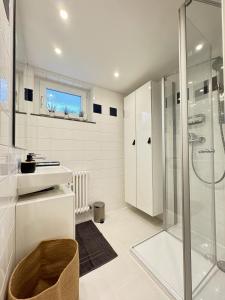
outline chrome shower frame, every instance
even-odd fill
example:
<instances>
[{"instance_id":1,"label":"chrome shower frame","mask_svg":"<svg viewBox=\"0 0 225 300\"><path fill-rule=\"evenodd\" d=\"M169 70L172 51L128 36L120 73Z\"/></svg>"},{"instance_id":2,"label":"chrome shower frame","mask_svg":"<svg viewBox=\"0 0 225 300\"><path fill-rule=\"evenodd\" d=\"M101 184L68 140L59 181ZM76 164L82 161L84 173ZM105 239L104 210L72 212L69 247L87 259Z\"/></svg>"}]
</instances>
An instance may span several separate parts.
<instances>
[{"instance_id":1,"label":"chrome shower frame","mask_svg":"<svg viewBox=\"0 0 225 300\"><path fill-rule=\"evenodd\" d=\"M221 7L221 3L215 1L207 0L186 0L185 2L179 10L179 58L180 80L181 99L182 99L180 108L182 128L181 129L181 145L182 175L182 206L183 228L183 264L184 286L184 300L192 300L192 262L191 251L192 247L191 242L191 224L190 193L189 161L189 141L188 118L188 106L187 83L187 35L186 12L187 7L194 1L212 5L217 7ZM214 208L213 214L214 216L214 222L215 220L215 206ZM213 175L214 178L214 172Z\"/></svg>"},{"instance_id":2,"label":"chrome shower frame","mask_svg":"<svg viewBox=\"0 0 225 300\"><path fill-rule=\"evenodd\" d=\"M186 27L186 7L191 4L192 1L186 1L179 10L179 62L180 76L181 104L181 139L182 137L181 144L182 178L182 204L183 226L183 265L184 287L184 300L192 300L192 269L191 246L191 224L190 203L189 160L189 142L188 119L188 106L187 83L187 50Z\"/></svg>"}]
</instances>

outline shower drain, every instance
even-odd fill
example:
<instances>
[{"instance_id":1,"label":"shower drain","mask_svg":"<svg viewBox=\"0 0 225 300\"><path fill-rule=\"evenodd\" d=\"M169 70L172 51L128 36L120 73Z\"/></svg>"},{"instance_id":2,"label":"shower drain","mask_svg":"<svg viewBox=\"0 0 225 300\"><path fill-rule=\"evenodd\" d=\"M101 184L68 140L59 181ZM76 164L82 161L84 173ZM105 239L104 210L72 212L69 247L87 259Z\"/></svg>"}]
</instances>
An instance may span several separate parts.
<instances>
[{"instance_id":1,"label":"shower drain","mask_svg":"<svg viewBox=\"0 0 225 300\"><path fill-rule=\"evenodd\" d=\"M221 261L223 260L217 262L218 269L219 268L221 271L225 272L225 261Z\"/></svg>"}]
</instances>

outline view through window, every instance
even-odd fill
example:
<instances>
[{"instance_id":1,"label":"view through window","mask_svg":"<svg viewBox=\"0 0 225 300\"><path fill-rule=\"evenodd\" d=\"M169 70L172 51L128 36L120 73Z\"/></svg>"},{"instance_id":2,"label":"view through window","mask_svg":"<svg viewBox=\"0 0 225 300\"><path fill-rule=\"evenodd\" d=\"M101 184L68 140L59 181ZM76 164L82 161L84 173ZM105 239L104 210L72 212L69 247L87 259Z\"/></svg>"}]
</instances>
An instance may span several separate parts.
<instances>
[{"instance_id":1,"label":"view through window","mask_svg":"<svg viewBox=\"0 0 225 300\"><path fill-rule=\"evenodd\" d=\"M76 95L47 88L46 91L46 105L48 110L54 112L61 112L69 114L77 114L79 115L82 110L82 97L78 95Z\"/></svg>"}]
</instances>

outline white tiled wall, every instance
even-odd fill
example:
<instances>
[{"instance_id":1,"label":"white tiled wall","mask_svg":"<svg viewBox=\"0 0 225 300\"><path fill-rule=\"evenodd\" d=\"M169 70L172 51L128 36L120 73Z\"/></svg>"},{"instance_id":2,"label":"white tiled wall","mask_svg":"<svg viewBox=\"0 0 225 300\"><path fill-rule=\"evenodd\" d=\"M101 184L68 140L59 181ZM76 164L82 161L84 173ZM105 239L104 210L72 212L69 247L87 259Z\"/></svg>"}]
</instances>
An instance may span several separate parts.
<instances>
[{"instance_id":1,"label":"white tiled wall","mask_svg":"<svg viewBox=\"0 0 225 300\"><path fill-rule=\"evenodd\" d=\"M224 225L225 219L225 210L224 193L225 181L224 179L213 187L212 185L204 183L196 177L192 167L190 167L191 202L192 226L195 232L202 239L201 250L207 253L213 253L214 249L214 241L215 237L214 228L216 224L216 233L217 251L218 259L225 259L225 229ZM210 95L202 97L195 103L190 102L189 108L191 116L200 113L205 114L206 120L204 124L192 127L189 132L193 132L199 136L205 137L206 141L201 145L194 145L194 165L198 175L204 180L210 182L212 181L214 174L214 180L217 181L222 178L224 171L224 152L219 124L218 105L218 94L215 90L212 94L212 104ZM195 88L197 83L201 82L202 78L209 78L210 74L210 62L193 67L189 72L190 80L195 82ZM203 154L198 152L199 150L210 149L212 147L215 149L214 162L209 154ZM213 77L217 74L213 71ZM214 204L216 210L214 216ZM190 96L192 92L190 87ZM190 162L191 160L191 153L190 155ZM213 113L211 118L211 112Z\"/></svg>"},{"instance_id":2,"label":"white tiled wall","mask_svg":"<svg viewBox=\"0 0 225 300\"><path fill-rule=\"evenodd\" d=\"M1 174L0 177L0 246L1 244L0 251L0 299L4 300L6 288L9 276L14 266L15 252L15 212L16 190L16 177L15 179L16 166L15 151L9 147L0 145L0 160L1 158L0 169ZM11 121L9 117L8 121Z\"/></svg>"},{"instance_id":3,"label":"white tiled wall","mask_svg":"<svg viewBox=\"0 0 225 300\"><path fill-rule=\"evenodd\" d=\"M37 116L17 114L17 124L21 124L21 129L20 133L23 137L23 124L26 123L27 133L27 137L26 141L27 147L27 151L38 153L46 156L48 160L58 160L64 165L75 171L86 170L90 172L90 185L89 187L90 203L97 201L104 201L106 204L106 210L109 211L124 206L123 153L123 97L119 94L100 88L95 87L92 91L95 103L102 105L102 114L93 114L92 118L97 124L48 118ZM118 117L109 116L109 106L117 108L118 112Z\"/></svg>"},{"instance_id":4,"label":"white tiled wall","mask_svg":"<svg viewBox=\"0 0 225 300\"><path fill-rule=\"evenodd\" d=\"M7 95L3 102L0 102L0 144L0 299L3 300L5 297L8 278L14 265L15 247L15 212L16 190L16 180L15 176L17 163L16 162L16 151L12 148L11 137L12 112L11 108L12 94L11 95L12 61L11 46L12 26L9 25L4 9L3 0L0 0L0 95L7 90ZM11 8L14 1L10 1Z\"/></svg>"}]
</instances>

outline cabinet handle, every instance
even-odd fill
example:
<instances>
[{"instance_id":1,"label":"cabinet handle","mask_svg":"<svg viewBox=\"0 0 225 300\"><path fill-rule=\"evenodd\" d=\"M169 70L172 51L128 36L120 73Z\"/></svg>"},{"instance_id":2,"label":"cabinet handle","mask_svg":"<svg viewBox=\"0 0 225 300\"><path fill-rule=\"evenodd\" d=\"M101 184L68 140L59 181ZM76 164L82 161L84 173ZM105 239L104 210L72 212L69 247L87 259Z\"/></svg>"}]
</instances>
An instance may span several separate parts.
<instances>
[{"instance_id":1,"label":"cabinet handle","mask_svg":"<svg viewBox=\"0 0 225 300\"><path fill-rule=\"evenodd\" d=\"M150 144L151 144L151 139L150 136L147 143Z\"/></svg>"},{"instance_id":2,"label":"cabinet handle","mask_svg":"<svg viewBox=\"0 0 225 300\"><path fill-rule=\"evenodd\" d=\"M136 142L135 143L135 139L134 138L132 145L134 146Z\"/></svg>"}]
</instances>

